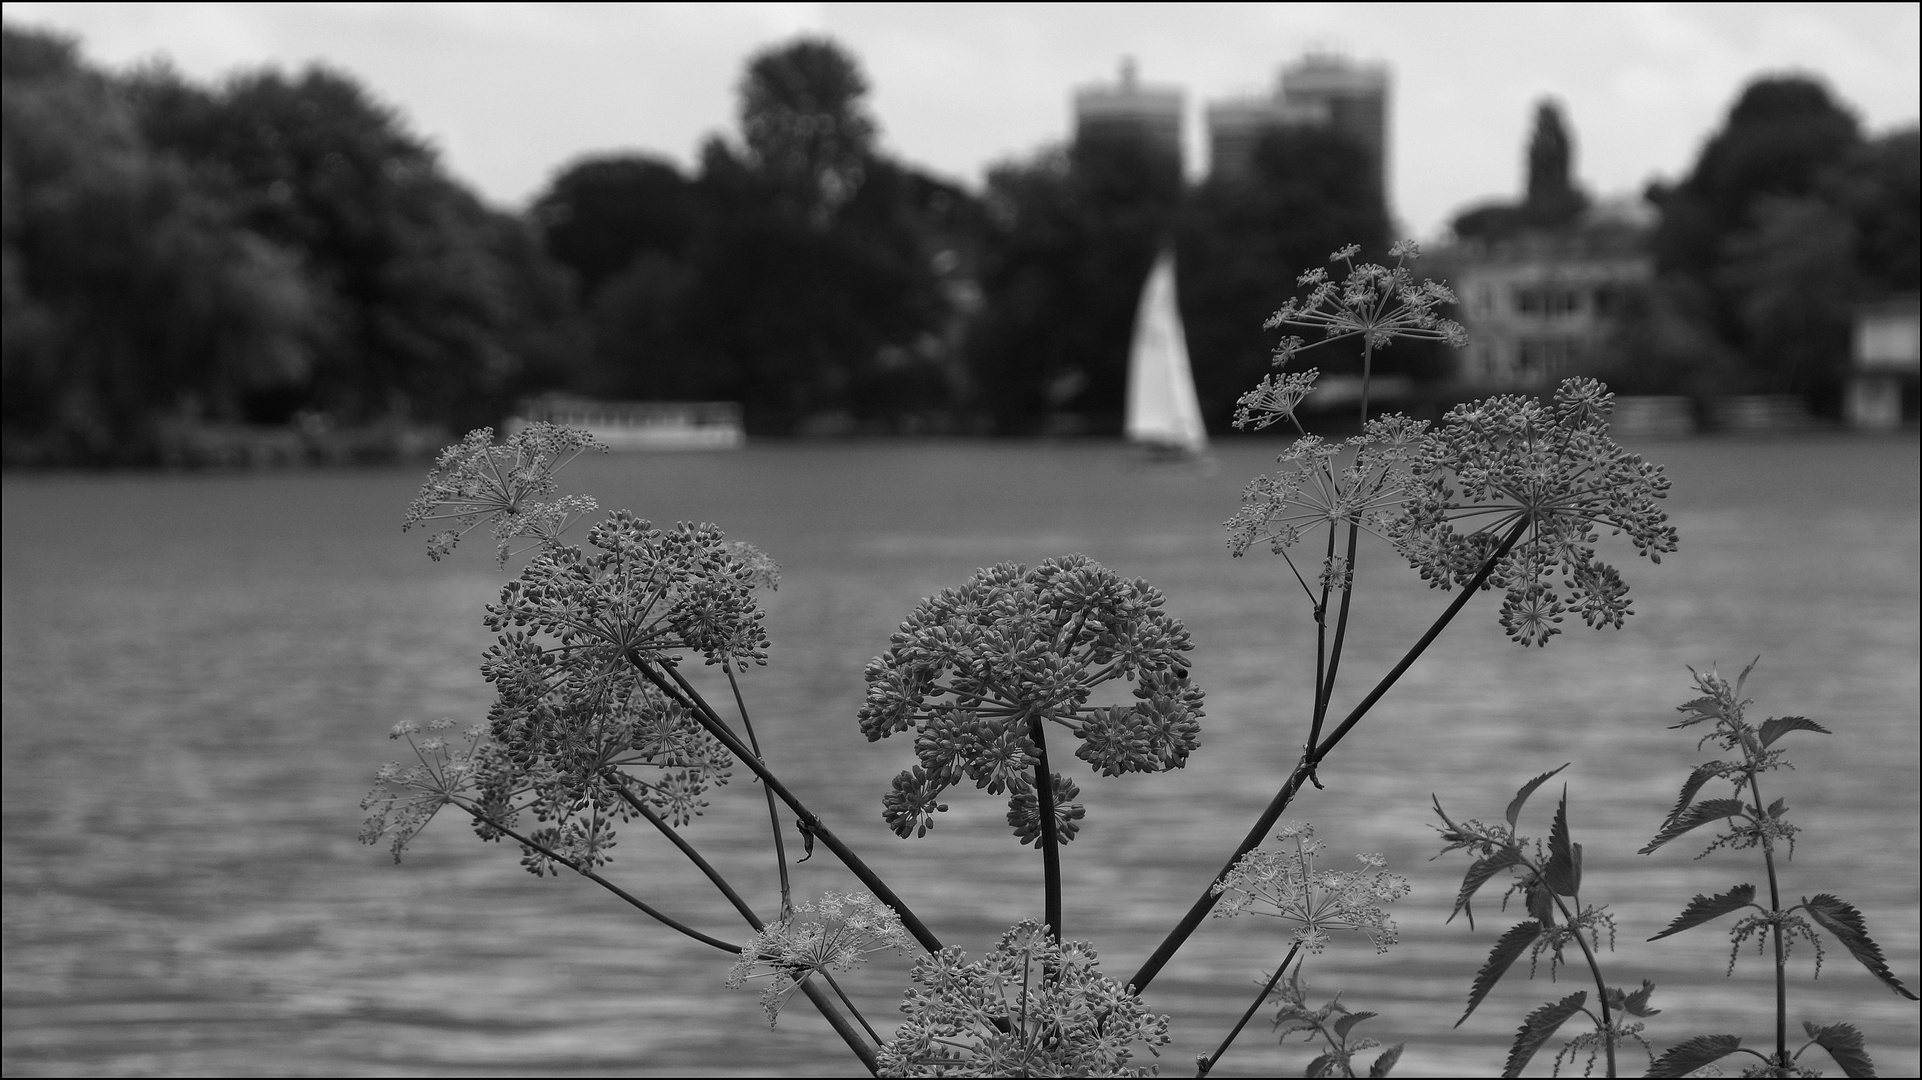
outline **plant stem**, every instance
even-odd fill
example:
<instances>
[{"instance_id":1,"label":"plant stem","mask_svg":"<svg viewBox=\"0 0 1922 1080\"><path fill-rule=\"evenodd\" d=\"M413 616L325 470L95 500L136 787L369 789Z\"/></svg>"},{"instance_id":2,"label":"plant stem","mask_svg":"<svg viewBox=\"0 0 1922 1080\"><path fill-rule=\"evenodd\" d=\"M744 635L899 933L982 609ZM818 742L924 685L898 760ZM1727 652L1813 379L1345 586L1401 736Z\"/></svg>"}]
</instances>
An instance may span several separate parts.
<instances>
[{"instance_id":1,"label":"plant stem","mask_svg":"<svg viewBox=\"0 0 1922 1080\"><path fill-rule=\"evenodd\" d=\"M1617 1066L1615 1048L1615 1037L1607 991L1598 961L1578 927L1571 931L1587 962L1597 989L1597 999L1601 1009L1604 1046L1606 1057L1606 1075L1611 1078L1617 1076ZM1562 913L1565 923L1574 928L1574 919L1560 897L1551 894L1551 898ZM1576 904L1579 911L1580 903L1577 897Z\"/></svg>"},{"instance_id":2,"label":"plant stem","mask_svg":"<svg viewBox=\"0 0 1922 1080\"><path fill-rule=\"evenodd\" d=\"M1294 771L1217 874L1210 881L1207 888L1128 983L1138 994L1146 987L1198 927L1219 898L1213 887L1242 857L1260 845L1308 778L1311 756L1306 752ZM1315 763L1327 755L1395 683L1481 588L1500 561L1520 538L1530 522L1525 518L1517 522L1471 580L1417 642L1332 733L1310 752Z\"/></svg>"},{"instance_id":3,"label":"plant stem","mask_svg":"<svg viewBox=\"0 0 1922 1080\"><path fill-rule=\"evenodd\" d=\"M765 924L721 875L661 817L639 800L622 784L617 789L626 802L667 836L735 907L751 928L758 932L765 929ZM807 978L798 983L810 1001L850 1047L872 1074L878 1071L878 1060L871 1049L832 1001ZM880 1043L871 1026L843 993L842 1000L871 1037ZM736 953L742 951L736 946L726 946Z\"/></svg>"},{"instance_id":4,"label":"plant stem","mask_svg":"<svg viewBox=\"0 0 1922 1080\"><path fill-rule=\"evenodd\" d=\"M938 952L943 947L941 942L886 883L786 787L718 717L671 663L647 660L631 650L627 658L653 685L688 709L699 723L762 780L764 784L794 812L802 824L833 853L875 896L894 910L906 928L928 952ZM656 666L665 669L686 693L662 677Z\"/></svg>"},{"instance_id":5,"label":"plant stem","mask_svg":"<svg viewBox=\"0 0 1922 1080\"><path fill-rule=\"evenodd\" d=\"M665 820L622 785L618 788L621 798L658 829L700 870L756 931L764 929L764 923L725 878Z\"/></svg>"},{"instance_id":6,"label":"plant stem","mask_svg":"<svg viewBox=\"0 0 1922 1080\"><path fill-rule=\"evenodd\" d=\"M1779 1075L1789 1075L1788 1069L1790 1061L1786 1047L1786 957L1780 921L1771 921L1775 966L1776 1002L1775 1016L1776 1026L1776 1052L1775 1061ZM1772 838L1764 833L1763 838L1763 852L1769 881L1771 913L1779 917L1781 909L1776 868L1773 858ZM1750 755L1748 778L1759 828L1766 816L1755 769L1755 762Z\"/></svg>"},{"instance_id":7,"label":"plant stem","mask_svg":"<svg viewBox=\"0 0 1922 1080\"><path fill-rule=\"evenodd\" d=\"M783 837L775 795L763 784L768 809L779 877L782 919L787 918L792 911L791 887ZM750 745L758 759L763 757L753 730L748 711L731 663L723 665Z\"/></svg>"},{"instance_id":8,"label":"plant stem","mask_svg":"<svg viewBox=\"0 0 1922 1080\"><path fill-rule=\"evenodd\" d=\"M876 1045L883 1045L885 1041L879 1036L833 977L831 973L823 969L819 973L846 1006L848 1010L859 1022Z\"/></svg>"},{"instance_id":9,"label":"plant stem","mask_svg":"<svg viewBox=\"0 0 1922 1080\"><path fill-rule=\"evenodd\" d=\"M1042 721L1039 715L1032 715L1029 720L1031 738L1037 750L1035 775L1044 875L1044 918L1052 938L1058 944L1062 939L1062 890L1058 832L1051 772L1049 768Z\"/></svg>"},{"instance_id":10,"label":"plant stem","mask_svg":"<svg viewBox=\"0 0 1922 1080\"><path fill-rule=\"evenodd\" d=\"M550 849L520 834L466 805L454 803L475 820L556 862L595 882L645 914L695 940L728 952L738 954L742 951L739 946L705 934L676 920L634 896L593 871L584 869Z\"/></svg>"},{"instance_id":11,"label":"plant stem","mask_svg":"<svg viewBox=\"0 0 1922 1080\"><path fill-rule=\"evenodd\" d=\"M1281 964L1215 1051L1200 1062L1196 1077L1205 1077L1214 1068L1245 1026L1272 992L1288 966L1295 958L1300 948L1299 941L1293 943Z\"/></svg>"}]
</instances>

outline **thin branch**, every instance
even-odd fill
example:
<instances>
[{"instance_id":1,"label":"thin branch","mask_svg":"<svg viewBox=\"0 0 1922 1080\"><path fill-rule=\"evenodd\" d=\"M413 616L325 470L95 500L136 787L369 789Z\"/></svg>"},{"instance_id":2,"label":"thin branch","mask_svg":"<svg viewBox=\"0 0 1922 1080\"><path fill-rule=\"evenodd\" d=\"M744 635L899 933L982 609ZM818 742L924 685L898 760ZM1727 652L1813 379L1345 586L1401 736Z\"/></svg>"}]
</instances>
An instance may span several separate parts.
<instances>
[{"instance_id":1,"label":"thin branch","mask_svg":"<svg viewBox=\"0 0 1922 1080\"><path fill-rule=\"evenodd\" d=\"M1304 784L1308 782L1311 763L1322 760L1398 680L1483 585L1526 528L1525 520L1511 530L1469 583L1415 645L1326 739L1304 756L1241 843L1191 907L1128 983L1138 993L1143 990L1196 930L1220 898L1213 890L1213 884L1228 873L1239 859L1260 845Z\"/></svg>"},{"instance_id":2,"label":"thin branch","mask_svg":"<svg viewBox=\"0 0 1922 1080\"><path fill-rule=\"evenodd\" d=\"M1296 940L1272 976L1215 1051L1198 1062L1197 1077L1205 1077L1217 1064L1246 1025L1273 991L1288 966L1295 958L1300 948L1300 942Z\"/></svg>"},{"instance_id":3,"label":"thin branch","mask_svg":"<svg viewBox=\"0 0 1922 1080\"><path fill-rule=\"evenodd\" d=\"M794 812L802 825L830 850L875 896L894 910L906 928L928 952L939 952L943 944L894 891L777 777L719 718L670 663L645 659L636 651L630 651L626 657L653 685L689 709L699 723L762 780L764 784ZM661 676L656 666L665 669L688 694Z\"/></svg>"},{"instance_id":4,"label":"thin branch","mask_svg":"<svg viewBox=\"0 0 1922 1080\"><path fill-rule=\"evenodd\" d=\"M773 792L762 785L767 804L779 878L782 917L786 918L793 910L790 878L778 808ZM723 667L728 679L749 743L757 758L763 757L754 733L748 711L731 663L724 663Z\"/></svg>"},{"instance_id":5,"label":"thin branch","mask_svg":"<svg viewBox=\"0 0 1922 1080\"><path fill-rule=\"evenodd\" d=\"M676 920L629 893L593 871L583 869L570 860L464 804L453 803L477 821L517 841L528 849L537 851L547 858L576 872L600 885L643 913L695 940L728 952L738 954L742 951L740 946L712 937Z\"/></svg>"}]
</instances>

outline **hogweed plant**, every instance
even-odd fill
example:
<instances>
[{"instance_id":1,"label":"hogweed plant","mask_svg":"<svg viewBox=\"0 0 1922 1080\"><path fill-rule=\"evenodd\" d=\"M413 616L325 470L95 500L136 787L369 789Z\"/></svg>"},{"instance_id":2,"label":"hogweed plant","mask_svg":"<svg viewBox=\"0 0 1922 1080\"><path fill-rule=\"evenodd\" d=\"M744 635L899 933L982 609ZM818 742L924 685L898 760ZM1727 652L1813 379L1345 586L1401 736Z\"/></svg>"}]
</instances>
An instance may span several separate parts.
<instances>
[{"instance_id":1,"label":"hogweed plant","mask_svg":"<svg viewBox=\"0 0 1922 1080\"><path fill-rule=\"evenodd\" d=\"M1279 829L1280 850L1261 848L1302 790L1322 787L1328 757L1479 592L1501 591L1500 623L1522 646L1544 646L1573 612L1591 627L1621 627L1631 610L1621 573L1598 557L1604 534L1621 534L1650 560L1677 547L1659 504L1669 488L1663 473L1608 437L1612 397L1594 380L1565 380L1547 402L1511 394L1459 406L1434 423L1368 413L1376 352L1406 339L1462 343L1462 330L1439 313L1453 294L1414 275L1415 245L1398 244L1388 266L1359 262L1352 247L1300 279L1306 293L1277 311L1269 326L1313 335L1281 340L1273 373L1239 403L1238 426L1293 425L1299 435L1274 476L1254 480L1228 527L1233 555L1266 547L1290 565L1316 629L1315 684L1301 696L1306 738L1274 797L1145 962L1125 981L1100 972L1092 945L1064 937L1060 854L1085 819L1078 786L1063 770L1069 747L1099 781L1178 769L1201 747L1204 695L1189 677L1192 642L1157 590L1078 555L991 567L917 605L866 672L867 694L855 722L870 740L910 734L916 762L879 795L881 818L901 838L926 835L964 781L1005 799L1016 845L1037 847L1044 871L1036 918L1017 923L978 961L947 945L800 795L763 752L739 675L768 662L771 646L756 596L780 580L770 557L706 524L659 526L623 510L606 516L570 544L568 528L598 511L590 498L560 494L557 471L595 443L583 433L537 423L499 443L483 428L442 454L402 526L435 528L427 552L440 560L474 529L488 529L501 565L525 556L483 618L496 637L481 666L496 695L484 724L452 737L450 723L394 730L415 758L380 771L362 838L401 852L442 809L463 815L483 840L512 842L530 873L582 875L655 921L732 958L731 985L761 984L768 1022L802 993L871 1073L934 1076L1139 1074L1138 1054L1168 1044L1168 1022L1141 995L1209 914L1263 913L1289 929L1283 960L1200 1071L1208 1072L1279 986L1276 1027L1321 1042L1311 1072L1347 1076L1376 1044L1351 1033L1368 1014L1306 1003L1300 963L1338 933L1356 933L1385 949L1396 937L1384 907L1408 888L1370 855L1355 869L1330 869L1309 827ZM1535 885L1522 888L1536 929L1525 943L1549 949L1551 974L1567 944L1578 943L1598 983L1598 1044L1613 1074L1615 1043L1639 1033L1614 1017L1646 1014L1647 990L1625 995L1602 986L1590 944L1602 922L1579 902L1579 850L1568 840L1565 802L1544 854L1501 827L1456 826L1462 845ZM1363 533L1384 542L1435 588L1456 594L1404 654L1341 714L1335 712ZM667 914L613 880L618 832L640 819L688 860L749 929L742 943ZM693 825L742 770L763 788L778 893L757 904L696 847ZM1345 342L1361 352L1360 434L1337 445L1308 435L1296 415L1317 374L1289 369L1302 355ZM919 949L896 1032L879 1032L837 983L871 954ZM808 859L820 846L852 872L862 889L796 901L790 877L789 829ZM1854 910L1819 897L1799 910L1847 942ZM1770 811L1757 813L1766 851L1780 834ZM1374 1056L1368 1075L1387 1075L1400 1046ZM695 682L726 681L721 708ZM1305 544L1322 560L1304 569L1293 552ZM1770 932L1796 929L1775 907Z\"/></svg>"},{"instance_id":2,"label":"hogweed plant","mask_svg":"<svg viewBox=\"0 0 1922 1080\"><path fill-rule=\"evenodd\" d=\"M1779 741L1795 732L1830 734L1828 727L1802 716L1770 717L1756 723L1747 719L1743 691L1756 662L1751 662L1732 683L1714 672L1693 672L1699 696L1681 705L1677 730L1707 725L1696 747L1714 744L1725 757L1699 764L1687 777L1672 810L1642 853L1647 855L1700 828L1719 828L1698 860L1718 850L1759 852L1767 876L1768 906L1758 903L1756 886L1745 882L1713 895L1697 894L1668 927L1649 940L1659 940L1737 912L1747 912L1730 929L1729 975L1744 945L1752 940L1759 948L1772 950L1774 965L1774 1046L1770 1054L1742 1046L1739 1035L1717 1034L1693 1037L1666 1051L1650 1075L1681 1077L1736 1054L1757 1059L1742 1075L1777 1076L1813 1075L1799 1060L1808 1049L1819 1044L1850 1077L1875 1075L1860 1029L1845 1020L1821 1024L1804 1021L1805 1043L1789 1052L1787 969L1792 946L1800 938L1814 951L1814 974L1819 977L1824 956L1819 927L1841 944L1867 971L1896 994L1913 1002L1918 997L1891 971L1879 945L1868 934L1865 918L1855 906L1827 891L1784 907L1777 862L1790 859L1799 828L1788 821L1786 798L1764 802L1762 776L1791 765ZM1698 798L1705 789L1722 782L1733 787L1728 797Z\"/></svg>"}]
</instances>

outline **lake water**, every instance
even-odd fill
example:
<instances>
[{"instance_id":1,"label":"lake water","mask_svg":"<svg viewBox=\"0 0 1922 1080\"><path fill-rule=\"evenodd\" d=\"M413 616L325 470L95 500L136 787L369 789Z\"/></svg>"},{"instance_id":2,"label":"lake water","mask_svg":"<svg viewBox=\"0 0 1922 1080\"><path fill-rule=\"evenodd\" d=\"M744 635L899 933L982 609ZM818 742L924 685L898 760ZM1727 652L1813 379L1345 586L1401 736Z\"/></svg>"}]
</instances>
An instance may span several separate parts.
<instances>
[{"instance_id":1,"label":"lake water","mask_svg":"<svg viewBox=\"0 0 1922 1080\"><path fill-rule=\"evenodd\" d=\"M436 822L401 865L355 842L359 800L398 720L482 715L479 608L499 585L483 549L435 566L396 524L419 476L401 470L263 475L7 476L4 494L4 1066L5 1074L837 1074L853 1062L803 1002L769 1033L752 993L722 990L726 957L656 926L580 878L536 880L451 820ZM1682 844L1638 857L1693 761L1693 738L1665 728L1690 686L1685 664L1733 669L1762 653L1751 689L1763 714L1808 714L1838 734L1795 737L1799 770L1770 777L1806 832L1783 881L1790 897L1832 890L1860 905L1902 979L1918 980L1918 444L1911 435L1651 443L1642 449L1670 466L1682 550L1657 567L1617 549L1638 611L1623 631L1571 630L1540 651L1506 642L1491 598L1478 600L1323 768L1329 787L1296 803L1335 852L1382 851L1417 890L1396 906L1404 943L1386 957L1345 941L1309 963L1307 981L1379 1016L1359 1031L1409 1045L1398 1075L1494 1074L1521 1013L1576 987L1511 977L1457 1030L1470 976L1509 917L1488 903L1478 930L1443 923L1463 862L1431 862L1430 793L1459 814L1495 817L1521 781L1565 761L1573 827L1587 854L1586 899L1609 905L1622 930L1606 968L1613 983L1657 982L1654 1043L1721 1030L1768 1042L1771 973L1752 952L1729 979L1719 927L1645 944L1694 895L1761 878L1759 859ZM1065 853L1068 935L1094 940L1112 974L1130 973L1214 871L1295 759L1313 662L1312 624L1276 558L1228 559L1218 525L1275 447L1229 443L1214 474L1138 468L1118 444L878 443L754 446L737 453L609 457L578 464L572 486L657 520L709 519L772 552L786 572L768 606L774 661L745 679L769 756L945 939L978 955L1008 923L1038 913L1039 857L1008 834L1000 801L968 790L926 840L897 841L879 821L879 795L912 755L900 740L869 745L854 726L863 665L916 600L988 563L1079 551L1160 586L1197 641L1195 676L1209 694L1202 749L1183 773L1109 780L1080 776L1089 818ZM1284 949L1275 924L1250 918L1208 923L1149 990L1150 1005L1175 1017L1165 1071L1187 1076ZM1817 983L1797 952L1791 1019L1855 1019L1884 1075L1918 1073L1918 1014L1833 947ZM1445 603L1379 547L1365 550L1345 700L1351 701ZM611 875L651 902L726 938L746 930L644 825L626 831ZM773 908L761 794L740 782L689 834L768 911ZM1311 1053L1254 1025L1219 1075L1299 1072ZM883 959L846 983L877 1024L893 1017L909 960ZM852 882L825 854L796 871L803 896ZM1524 822L1546 832L1546 792Z\"/></svg>"}]
</instances>

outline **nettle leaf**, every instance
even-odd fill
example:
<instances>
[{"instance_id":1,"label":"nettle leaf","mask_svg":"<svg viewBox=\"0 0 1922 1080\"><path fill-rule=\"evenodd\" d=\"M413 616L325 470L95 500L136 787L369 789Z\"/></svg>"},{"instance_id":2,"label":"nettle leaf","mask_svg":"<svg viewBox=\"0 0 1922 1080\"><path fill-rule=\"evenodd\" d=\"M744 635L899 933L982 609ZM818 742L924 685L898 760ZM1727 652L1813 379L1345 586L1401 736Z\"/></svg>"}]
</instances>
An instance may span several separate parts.
<instances>
[{"instance_id":1,"label":"nettle leaf","mask_svg":"<svg viewBox=\"0 0 1922 1080\"><path fill-rule=\"evenodd\" d=\"M1803 906L1819 925L1837 938L1864 967L1899 995L1910 1000L1918 1000L1918 996L1907 988L1889 969L1881 949L1868 935L1864 917L1854 906L1831 894L1824 893L1803 900Z\"/></svg>"},{"instance_id":2,"label":"nettle leaf","mask_svg":"<svg viewBox=\"0 0 1922 1080\"><path fill-rule=\"evenodd\" d=\"M1581 1010L1586 1000L1586 991L1578 991L1556 1002L1546 1004L1529 1013L1519 1030L1502 1073L1502 1077L1517 1077L1538 1049L1551 1038L1563 1023Z\"/></svg>"},{"instance_id":3,"label":"nettle leaf","mask_svg":"<svg viewBox=\"0 0 1922 1080\"><path fill-rule=\"evenodd\" d=\"M1718 761L1712 761L1699 766L1693 770L1685 782L1675 805L1664 820L1665 827L1683 813L1706 782L1719 774L1725 763Z\"/></svg>"},{"instance_id":4,"label":"nettle leaf","mask_svg":"<svg viewBox=\"0 0 1922 1080\"><path fill-rule=\"evenodd\" d=\"M1324 1075L1324 1069L1333 1061L1333 1055L1324 1053L1311 1060L1302 1075L1306 1077L1319 1077Z\"/></svg>"},{"instance_id":5,"label":"nettle leaf","mask_svg":"<svg viewBox=\"0 0 1922 1080\"><path fill-rule=\"evenodd\" d=\"M1449 918L1450 923L1457 914L1467 913L1471 930L1475 927L1471 904L1474 894L1501 870L1520 864L1522 860L1520 853L1516 849L1508 848L1476 861L1467 871L1457 897L1454 909Z\"/></svg>"},{"instance_id":6,"label":"nettle leaf","mask_svg":"<svg viewBox=\"0 0 1922 1080\"><path fill-rule=\"evenodd\" d=\"M1550 840L1550 857L1544 871L1545 883L1557 894L1573 897L1578 895L1581 879L1580 845L1572 844L1567 818L1567 797L1565 788L1552 825Z\"/></svg>"},{"instance_id":7,"label":"nettle leaf","mask_svg":"<svg viewBox=\"0 0 1922 1080\"><path fill-rule=\"evenodd\" d=\"M1398 1042L1379 1055L1369 1069L1368 1076L1372 1078L1388 1077L1392 1069L1398 1062L1402 1054L1405 1044Z\"/></svg>"},{"instance_id":8,"label":"nettle leaf","mask_svg":"<svg viewBox=\"0 0 1922 1080\"><path fill-rule=\"evenodd\" d=\"M1641 1018L1659 1014L1662 1010L1649 1008L1648 1003L1655 988L1654 982L1644 979L1641 989L1631 994L1614 987L1608 989L1608 1003L1613 1008Z\"/></svg>"},{"instance_id":9,"label":"nettle leaf","mask_svg":"<svg viewBox=\"0 0 1922 1080\"><path fill-rule=\"evenodd\" d=\"M1647 1077L1676 1078L1684 1077L1737 1051L1741 1043L1740 1037L1729 1035L1706 1035L1689 1039L1667 1050L1653 1064Z\"/></svg>"},{"instance_id":10,"label":"nettle leaf","mask_svg":"<svg viewBox=\"0 0 1922 1080\"><path fill-rule=\"evenodd\" d=\"M1771 820L1776 820L1782 817L1788 809L1785 798L1778 798L1767 807L1766 816Z\"/></svg>"},{"instance_id":11,"label":"nettle leaf","mask_svg":"<svg viewBox=\"0 0 1922 1080\"><path fill-rule=\"evenodd\" d=\"M1678 837L1703 825L1745 815L1749 808L1741 800L1730 798L1706 800L1693 806L1670 820L1663 828L1639 853L1648 854Z\"/></svg>"},{"instance_id":12,"label":"nettle leaf","mask_svg":"<svg viewBox=\"0 0 1922 1080\"><path fill-rule=\"evenodd\" d=\"M1783 736L1794 731L1803 730L1826 734L1833 732L1814 721L1803 717L1792 716L1766 719L1760 726L1758 732L1759 741L1765 749Z\"/></svg>"},{"instance_id":13,"label":"nettle leaf","mask_svg":"<svg viewBox=\"0 0 1922 1080\"><path fill-rule=\"evenodd\" d=\"M1338 1039L1345 1040L1349 1031L1356 1025L1364 1020L1378 1015L1377 1013L1364 1011L1349 1014L1336 1021L1334 1029Z\"/></svg>"},{"instance_id":14,"label":"nettle leaf","mask_svg":"<svg viewBox=\"0 0 1922 1080\"><path fill-rule=\"evenodd\" d=\"M1674 921L1665 930L1647 940L1655 941L1709 921L1752 904L1756 890L1752 884L1743 884L1734 887L1724 893L1712 896L1697 894Z\"/></svg>"},{"instance_id":15,"label":"nettle leaf","mask_svg":"<svg viewBox=\"0 0 1922 1080\"><path fill-rule=\"evenodd\" d=\"M1459 1027L1485 998L1513 962L1539 938L1544 929L1540 922L1530 920L1518 924L1503 934L1491 951L1489 958L1475 976L1466 1010L1455 1026Z\"/></svg>"},{"instance_id":16,"label":"nettle leaf","mask_svg":"<svg viewBox=\"0 0 1922 1080\"><path fill-rule=\"evenodd\" d=\"M1805 1021L1804 1028L1810 1038L1824 1048L1849 1077L1872 1077L1876 1075L1872 1061L1864 1049L1864 1035L1848 1022L1819 1026Z\"/></svg>"},{"instance_id":17,"label":"nettle leaf","mask_svg":"<svg viewBox=\"0 0 1922 1080\"><path fill-rule=\"evenodd\" d=\"M1506 819L1512 830L1517 824L1519 815L1523 806L1529 797L1545 782L1568 767L1570 763L1564 765L1534 778L1522 787L1508 806L1505 813Z\"/></svg>"}]
</instances>

